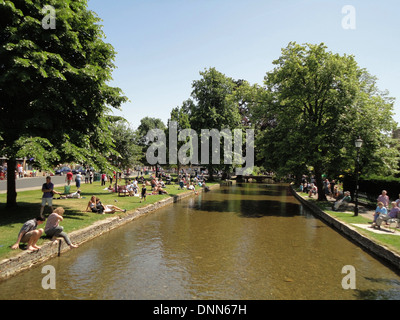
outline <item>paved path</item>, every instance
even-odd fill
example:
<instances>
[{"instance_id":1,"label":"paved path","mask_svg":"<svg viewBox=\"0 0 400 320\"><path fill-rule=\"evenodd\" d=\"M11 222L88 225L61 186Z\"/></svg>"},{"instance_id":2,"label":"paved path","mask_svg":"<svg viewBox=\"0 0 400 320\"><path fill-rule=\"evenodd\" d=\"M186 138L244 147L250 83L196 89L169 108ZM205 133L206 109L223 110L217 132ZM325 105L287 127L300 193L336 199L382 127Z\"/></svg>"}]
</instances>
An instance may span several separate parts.
<instances>
[{"instance_id":1,"label":"paved path","mask_svg":"<svg viewBox=\"0 0 400 320\"><path fill-rule=\"evenodd\" d=\"M353 225L358 227L375 233L382 234L389 234L399 236L400 234L400 233L399 229L395 229L395 224L387 225L383 223L380 230L379 229L371 228L371 226L372 222L374 218L374 214L375 210L370 209L365 207L365 206L359 204L359 215L369 220L371 223L365 224L353 224ZM351 203L347 205L351 208L347 211L350 215L354 215L354 210L355 204ZM328 196L327 198L330 202L334 203L335 199L333 198ZM314 195L313 198L317 198Z\"/></svg>"},{"instance_id":2,"label":"paved path","mask_svg":"<svg viewBox=\"0 0 400 320\"><path fill-rule=\"evenodd\" d=\"M16 187L18 193L18 191L35 190L40 190L42 186L46 181L45 176L40 176L40 177L16 179ZM52 176L51 178L53 183L56 187L63 186L65 183L65 176ZM7 180L1 180L0 183L0 193L6 193L7 191Z\"/></svg>"}]
</instances>

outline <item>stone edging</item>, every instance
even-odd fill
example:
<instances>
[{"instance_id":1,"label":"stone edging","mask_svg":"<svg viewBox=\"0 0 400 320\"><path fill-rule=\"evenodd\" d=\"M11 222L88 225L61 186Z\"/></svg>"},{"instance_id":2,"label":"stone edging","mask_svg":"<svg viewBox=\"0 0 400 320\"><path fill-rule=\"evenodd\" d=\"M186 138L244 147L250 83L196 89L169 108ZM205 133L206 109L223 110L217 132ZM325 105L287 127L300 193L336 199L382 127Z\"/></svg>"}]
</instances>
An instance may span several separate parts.
<instances>
[{"instance_id":1,"label":"stone edging","mask_svg":"<svg viewBox=\"0 0 400 320\"><path fill-rule=\"evenodd\" d=\"M314 204L304 199L291 187L290 189L295 198L299 200L302 204L308 208L319 218L328 225L336 230L340 233L354 241L357 244L363 249L369 253L381 259L394 268L398 271L400 270L400 255L392 251L386 247L379 244L358 232L356 228L342 222L326 213Z\"/></svg>"},{"instance_id":2,"label":"stone edging","mask_svg":"<svg viewBox=\"0 0 400 320\"><path fill-rule=\"evenodd\" d=\"M176 202L195 194L191 191L164 199L152 204L137 209L131 213L124 217L111 217L97 222L85 228L69 233L69 237L73 243L81 244L119 227L168 205ZM40 250L33 252L24 251L13 257L0 261L0 281L11 277L20 272L28 269L58 255L63 252L70 250L69 246L63 240L61 246L55 245L48 241L43 244ZM217 184L210 186L210 190L221 187Z\"/></svg>"}]
</instances>

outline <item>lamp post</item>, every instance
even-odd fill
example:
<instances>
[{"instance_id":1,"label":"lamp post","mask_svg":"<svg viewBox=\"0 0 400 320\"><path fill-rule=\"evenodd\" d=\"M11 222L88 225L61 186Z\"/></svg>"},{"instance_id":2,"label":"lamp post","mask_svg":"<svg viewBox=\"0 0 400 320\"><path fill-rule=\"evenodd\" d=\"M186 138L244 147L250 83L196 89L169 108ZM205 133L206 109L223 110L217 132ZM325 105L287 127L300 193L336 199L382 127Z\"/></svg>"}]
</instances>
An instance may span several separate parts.
<instances>
[{"instance_id":1,"label":"lamp post","mask_svg":"<svg viewBox=\"0 0 400 320\"><path fill-rule=\"evenodd\" d=\"M357 150L356 172L356 182L355 199L355 203L354 216L358 216L358 211L359 213L358 206L358 202L359 184L359 153L363 143L363 139L359 138L355 141L355 146Z\"/></svg>"}]
</instances>

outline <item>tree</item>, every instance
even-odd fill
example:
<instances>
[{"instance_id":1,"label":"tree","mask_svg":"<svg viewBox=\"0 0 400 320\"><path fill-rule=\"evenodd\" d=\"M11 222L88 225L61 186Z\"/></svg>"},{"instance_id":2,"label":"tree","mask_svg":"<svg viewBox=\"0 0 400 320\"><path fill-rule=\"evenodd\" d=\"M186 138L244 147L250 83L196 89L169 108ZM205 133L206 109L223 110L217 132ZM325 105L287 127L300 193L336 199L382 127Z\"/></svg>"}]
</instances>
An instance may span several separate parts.
<instances>
[{"instance_id":1,"label":"tree","mask_svg":"<svg viewBox=\"0 0 400 320\"><path fill-rule=\"evenodd\" d=\"M50 169L57 163L71 161L85 163L104 168L108 166L107 158L113 151L113 143L107 115L112 108L119 108L126 99L119 88L110 87L107 83L111 80L112 71L115 67L113 63L115 52L112 46L103 41L104 35L99 24L100 20L93 12L88 10L86 0L77 1L69 0L62 1L50 0L46 2L55 12L55 28L43 28L47 13L41 1L26 0L0 1L0 152L7 157L8 173L7 206L16 206L15 180L13 174L17 157L35 158L35 164L43 169Z\"/></svg>"},{"instance_id":2,"label":"tree","mask_svg":"<svg viewBox=\"0 0 400 320\"><path fill-rule=\"evenodd\" d=\"M147 134L152 130L158 129L164 132L165 132L167 128L161 119L149 117L144 117L146 118L141 119L140 124L136 132L138 145L142 148L142 157L144 164L148 164L146 157L146 152L149 146L149 142L147 139ZM158 165L156 165L156 176L158 173Z\"/></svg>"},{"instance_id":3,"label":"tree","mask_svg":"<svg viewBox=\"0 0 400 320\"><path fill-rule=\"evenodd\" d=\"M202 78L193 82L192 87L193 88L192 95L193 103L188 111L189 112L190 126L194 130L201 136L200 132L203 129L207 130L216 129L220 131L224 129L236 129L241 128L241 117L237 103L233 100L228 98L233 94L236 86L233 80L215 69L214 67L199 73ZM208 170L211 180L214 168L227 170L231 165L225 166L212 163L212 155L213 149L209 153Z\"/></svg>"},{"instance_id":4,"label":"tree","mask_svg":"<svg viewBox=\"0 0 400 320\"><path fill-rule=\"evenodd\" d=\"M138 164L142 159L142 150L137 143L137 137L136 133L129 125L126 120L120 120L115 123L111 126L111 130L115 146L115 150L119 153L116 155L112 155L111 158L113 164L121 169L125 170L130 168Z\"/></svg>"},{"instance_id":5,"label":"tree","mask_svg":"<svg viewBox=\"0 0 400 320\"><path fill-rule=\"evenodd\" d=\"M386 161L386 166L390 166L399 153L390 150L388 143L394 141L389 137L395 124L392 118L392 102L376 90L374 78L370 76L366 70L359 68L353 56L334 54L327 51L326 45L301 45L291 42L282 52L281 57L273 62L276 68L266 74L265 81L266 88L264 102L254 114L263 115L265 122L270 123L258 140L258 145L262 150L266 166L282 174L306 172L306 168L313 168L318 189L318 200L326 200L323 188L322 175L327 172L336 173L343 169L354 168L355 151L354 142L360 135L366 143L362 150L363 168L376 168L377 164L382 164Z\"/></svg>"},{"instance_id":6,"label":"tree","mask_svg":"<svg viewBox=\"0 0 400 320\"><path fill-rule=\"evenodd\" d=\"M171 123L174 122L176 123L176 128L177 134L183 130L191 128L190 123L189 115L189 111L193 106L193 100L189 99L184 101L181 107L177 107L172 110L170 115L170 119L168 123L167 142L174 138L179 138L177 137L170 137L169 134L171 127ZM180 149L184 144L184 142L180 141L176 141L176 151ZM181 162L177 158L177 172L180 173L180 168ZM186 143L189 143L190 138L188 136L185 142ZM170 165L172 159L170 157Z\"/></svg>"}]
</instances>

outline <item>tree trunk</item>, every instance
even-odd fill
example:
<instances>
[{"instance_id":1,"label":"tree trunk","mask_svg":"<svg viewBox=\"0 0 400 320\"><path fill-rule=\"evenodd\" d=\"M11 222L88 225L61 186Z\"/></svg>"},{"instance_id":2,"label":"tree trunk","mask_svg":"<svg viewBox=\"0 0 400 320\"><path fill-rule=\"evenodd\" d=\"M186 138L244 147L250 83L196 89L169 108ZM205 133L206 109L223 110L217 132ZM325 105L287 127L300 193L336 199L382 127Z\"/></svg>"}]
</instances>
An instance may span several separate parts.
<instances>
[{"instance_id":1,"label":"tree trunk","mask_svg":"<svg viewBox=\"0 0 400 320\"><path fill-rule=\"evenodd\" d=\"M213 172L213 166L214 165L210 164L208 166L208 176L209 174L208 180L210 181L214 181Z\"/></svg>"},{"instance_id":2,"label":"tree trunk","mask_svg":"<svg viewBox=\"0 0 400 320\"><path fill-rule=\"evenodd\" d=\"M316 183L318 190L318 201L327 201L326 194L325 196L325 191L323 187L322 172L319 166L315 166L317 167L314 167Z\"/></svg>"},{"instance_id":3,"label":"tree trunk","mask_svg":"<svg viewBox=\"0 0 400 320\"><path fill-rule=\"evenodd\" d=\"M10 158L8 159L7 160L7 203L6 208L15 208L17 205L16 181L15 174L16 162L16 158Z\"/></svg>"}]
</instances>

